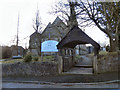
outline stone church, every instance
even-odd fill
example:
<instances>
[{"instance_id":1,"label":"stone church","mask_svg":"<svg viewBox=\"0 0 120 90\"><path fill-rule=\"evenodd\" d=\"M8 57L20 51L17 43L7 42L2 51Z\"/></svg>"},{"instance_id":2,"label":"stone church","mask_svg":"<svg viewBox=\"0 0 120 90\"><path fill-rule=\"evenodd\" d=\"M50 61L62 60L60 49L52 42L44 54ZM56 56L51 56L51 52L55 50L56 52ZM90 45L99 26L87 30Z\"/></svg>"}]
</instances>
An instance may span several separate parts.
<instances>
[{"instance_id":1,"label":"stone church","mask_svg":"<svg viewBox=\"0 0 120 90\"><path fill-rule=\"evenodd\" d=\"M54 40L59 42L66 34L66 31L67 27L65 23L58 17L57 17L52 24L51 21L46 27L42 33L41 35L40 33L36 31L31 35L30 34L29 47L29 51L33 54L31 55L36 56L40 55L41 47L41 43L48 40Z\"/></svg>"},{"instance_id":2,"label":"stone church","mask_svg":"<svg viewBox=\"0 0 120 90\"><path fill-rule=\"evenodd\" d=\"M31 36L30 34L29 47L29 53L30 51L33 56L37 56L40 55L41 47L41 34L39 32L35 31Z\"/></svg>"},{"instance_id":3,"label":"stone church","mask_svg":"<svg viewBox=\"0 0 120 90\"><path fill-rule=\"evenodd\" d=\"M42 36L42 42L48 40L55 40L59 42L66 34L66 31L67 27L65 23L58 17L57 17L52 24L50 22L42 33L41 38Z\"/></svg>"},{"instance_id":4,"label":"stone church","mask_svg":"<svg viewBox=\"0 0 120 90\"><path fill-rule=\"evenodd\" d=\"M49 23L41 34L40 33L36 31L31 35L30 34L29 46L29 50L32 54L34 56L38 56L39 55L40 57L41 53L41 43L48 40L54 40L60 42L63 37L67 34L68 30L67 25L58 17L52 22L54 23L49 22ZM77 52L80 52L78 51L79 49L77 45L76 48L76 54L79 54ZM84 46L84 47L86 51L86 46ZM84 52L82 51L81 51L82 53ZM67 54L67 49L66 52Z\"/></svg>"}]
</instances>

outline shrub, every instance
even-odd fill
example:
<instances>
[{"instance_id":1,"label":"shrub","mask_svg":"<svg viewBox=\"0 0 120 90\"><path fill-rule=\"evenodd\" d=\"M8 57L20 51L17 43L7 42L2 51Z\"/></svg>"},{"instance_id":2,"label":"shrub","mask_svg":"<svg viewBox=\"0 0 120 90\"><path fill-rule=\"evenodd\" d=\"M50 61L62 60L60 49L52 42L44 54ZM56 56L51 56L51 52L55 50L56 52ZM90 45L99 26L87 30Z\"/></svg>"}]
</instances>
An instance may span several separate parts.
<instances>
[{"instance_id":1,"label":"shrub","mask_svg":"<svg viewBox=\"0 0 120 90\"><path fill-rule=\"evenodd\" d=\"M79 60L81 58L80 55L76 55L75 58L75 60Z\"/></svg>"},{"instance_id":2,"label":"shrub","mask_svg":"<svg viewBox=\"0 0 120 90\"><path fill-rule=\"evenodd\" d=\"M32 55L30 53L26 55L24 59L24 62L31 62L32 60Z\"/></svg>"},{"instance_id":3,"label":"shrub","mask_svg":"<svg viewBox=\"0 0 120 90\"><path fill-rule=\"evenodd\" d=\"M106 47L106 51L108 51L109 53L110 47L108 44Z\"/></svg>"},{"instance_id":4,"label":"shrub","mask_svg":"<svg viewBox=\"0 0 120 90\"><path fill-rule=\"evenodd\" d=\"M39 57L34 57L33 59L34 61L38 61L39 59Z\"/></svg>"}]
</instances>

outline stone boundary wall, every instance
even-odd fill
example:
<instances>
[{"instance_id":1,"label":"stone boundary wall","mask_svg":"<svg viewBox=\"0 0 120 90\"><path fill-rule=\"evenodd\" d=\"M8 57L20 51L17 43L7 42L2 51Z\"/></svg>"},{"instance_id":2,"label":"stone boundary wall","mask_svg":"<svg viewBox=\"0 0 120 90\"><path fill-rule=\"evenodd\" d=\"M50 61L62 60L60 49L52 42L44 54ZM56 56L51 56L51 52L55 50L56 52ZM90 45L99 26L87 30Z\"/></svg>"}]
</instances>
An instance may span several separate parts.
<instances>
[{"instance_id":1,"label":"stone boundary wall","mask_svg":"<svg viewBox=\"0 0 120 90\"><path fill-rule=\"evenodd\" d=\"M34 62L26 63L22 62L20 63L19 61L18 63L10 64L3 64L2 67L2 74L3 78L5 76L41 76L46 75L46 76L50 75L54 75L58 74L58 64L57 63L49 62Z\"/></svg>"},{"instance_id":2,"label":"stone boundary wall","mask_svg":"<svg viewBox=\"0 0 120 90\"><path fill-rule=\"evenodd\" d=\"M120 62L120 55L116 54L114 55L108 55L104 57L100 58L102 59L97 60L97 73L103 73L108 72L112 72L120 70L120 64L119 66Z\"/></svg>"}]
</instances>

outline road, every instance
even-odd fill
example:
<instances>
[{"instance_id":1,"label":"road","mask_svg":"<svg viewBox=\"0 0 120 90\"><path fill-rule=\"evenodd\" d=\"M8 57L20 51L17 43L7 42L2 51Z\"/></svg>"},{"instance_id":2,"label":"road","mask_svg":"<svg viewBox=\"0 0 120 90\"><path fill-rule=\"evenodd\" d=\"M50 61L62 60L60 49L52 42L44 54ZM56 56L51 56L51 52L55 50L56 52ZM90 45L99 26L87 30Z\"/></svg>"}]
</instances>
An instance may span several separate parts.
<instances>
[{"instance_id":1,"label":"road","mask_svg":"<svg viewBox=\"0 0 120 90\"><path fill-rule=\"evenodd\" d=\"M52 84L48 83L50 84L42 83L44 84L36 83L19 83L7 82L3 82L2 87L5 88L118 88L118 83L50 83Z\"/></svg>"}]
</instances>

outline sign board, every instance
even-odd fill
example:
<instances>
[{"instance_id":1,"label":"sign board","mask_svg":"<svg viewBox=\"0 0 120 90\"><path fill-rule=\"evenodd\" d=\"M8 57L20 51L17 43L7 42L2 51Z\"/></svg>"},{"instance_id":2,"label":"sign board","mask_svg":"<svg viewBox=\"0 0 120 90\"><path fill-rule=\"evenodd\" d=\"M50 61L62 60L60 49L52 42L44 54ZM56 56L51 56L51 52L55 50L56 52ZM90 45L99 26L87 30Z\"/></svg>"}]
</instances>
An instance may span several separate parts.
<instances>
[{"instance_id":1,"label":"sign board","mask_svg":"<svg viewBox=\"0 0 120 90\"><path fill-rule=\"evenodd\" d=\"M55 46L59 43L57 41L53 40L47 40L49 41L44 41L42 44L41 48L41 52L58 52L57 46Z\"/></svg>"}]
</instances>

